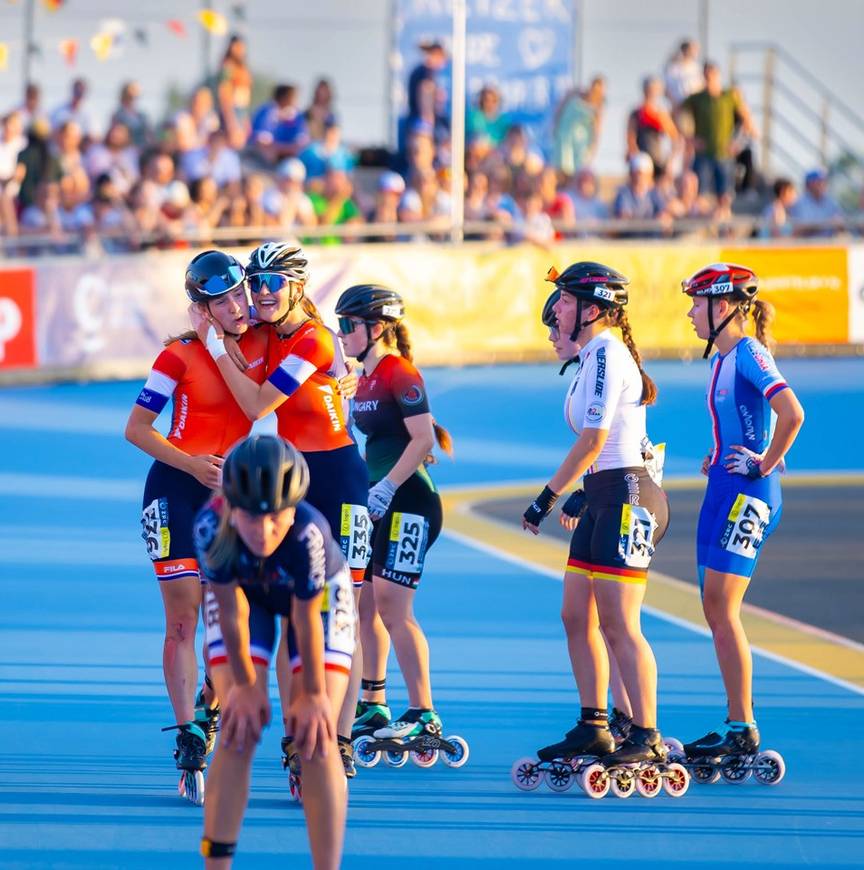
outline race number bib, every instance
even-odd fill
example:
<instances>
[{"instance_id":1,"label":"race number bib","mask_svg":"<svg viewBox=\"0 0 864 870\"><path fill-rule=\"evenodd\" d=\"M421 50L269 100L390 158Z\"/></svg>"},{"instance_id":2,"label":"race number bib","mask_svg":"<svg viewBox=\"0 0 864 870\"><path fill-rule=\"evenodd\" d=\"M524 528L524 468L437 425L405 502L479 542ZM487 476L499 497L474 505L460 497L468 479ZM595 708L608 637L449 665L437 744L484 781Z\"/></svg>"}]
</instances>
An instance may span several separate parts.
<instances>
[{"instance_id":1,"label":"race number bib","mask_svg":"<svg viewBox=\"0 0 864 870\"><path fill-rule=\"evenodd\" d=\"M653 534L657 524L655 517L648 509L642 506L627 504L623 504L619 536L618 552L620 557L627 567L642 569L648 567L654 551L653 540Z\"/></svg>"},{"instance_id":2,"label":"race number bib","mask_svg":"<svg viewBox=\"0 0 864 870\"><path fill-rule=\"evenodd\" d=\"M765 529L769 523L771 510L767 503L757 498L740 493L737 497L727 518L727 523L720 542L721 546L728 551L747 558L755 558L763 539Z\"/></svg>"},{"instance_id":3,"label":"race number bib","mask_svg":"<svg viewBox=\"0 0 864 870\"><path fill-rule=\"evenodd\" d=\"M388 553L386 567L393 571L407 573L418 573L422 571L428 535L428 520L423 516L397 512L393 513L390 530Z\"/></svg>"},{"instance_id":4,"label":"race number bib","mask_svg":"<svg viewBox=\"0 0 864 870\"><path fill-rule=\"evenodd\" d=\"M203 604L204 618L205 642L208 647L222 641L222 635L219 614L219 608L215 595L211 589L207 585Z\"/></svg>"},{"instance_id":5,"label":"race number bib","mask_svg":"<svg viewBox=\"0 0 864 870\"><path fill-rule=\"evenodd\" d=\"M346 570L340 569L336 574L326 580L322 602L322 620L324 629L325 649L350 655L354 653L355 641L355 626L356 622L354 598L351 580Z\"/></svg>"},{"instance_id":6,"label":"race number bib","mask_svg":"<svg viewBox=\"0 0 864 870\"><path fill-rule=\"evenodd\" d=\"M365 570L371 555L370 541L371 531L371 523L366 505L343 504L341 512L340 545L350 568L355 569Z\"/></svg>"},{"instance_id":7,"label":"race number bib","mask_svg":"<svg viewBox=\"0 0 864 870\"><path fill-rule=\"evenodd\" d=\"M165 498L154 499L143 511L141 520L142 530L141 538L145 541L149 557L154 561L168 558L170 551L170 531L168 525L168 504Z\"/></svg>"}]
</instances>

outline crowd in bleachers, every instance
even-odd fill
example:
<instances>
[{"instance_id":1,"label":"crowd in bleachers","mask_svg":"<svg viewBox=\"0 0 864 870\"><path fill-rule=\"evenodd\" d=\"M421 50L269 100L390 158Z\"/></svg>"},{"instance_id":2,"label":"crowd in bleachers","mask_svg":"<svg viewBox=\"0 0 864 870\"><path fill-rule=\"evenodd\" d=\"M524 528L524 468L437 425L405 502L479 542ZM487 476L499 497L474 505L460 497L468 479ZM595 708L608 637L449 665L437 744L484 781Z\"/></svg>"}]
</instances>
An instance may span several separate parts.
<instances>
[{"instance_id":1,"label":"crowd in bleachers","mask_svg":"<svg viewBox=\"0 0 864 870\"><path fill-rule=\"evenodd\" d=\"M113 252L205 242L211 237L252 239L254 233L292 234L331 244L340 242L339 232L315 233L315 228L375 223L367 235L355 230L353 238L391 240L445 237L451 221L450 117L439 75L448 62L444 45L434 41L422 44L423 58L408 79L408 112L401 122L398 148L372 159L345 146L334 91L330 81L320 78L305 106L295 85L279 84L263 106L251 106L252 82L243 38L231 37L214 84L195 88L182 108L157 124L139 108L140 86L126 81L101 136L89 113L87 81L75 79L68 100L48 112L37 84L28 84L23 102L3 115L0 133L0 233L17 238L20 250L78 251L92 244ZM602 75L563 96L551 121L551 140L540 142L508 111L497 88L489 84L473 95L466 114L465 201L466 238L526 239L544 245L563 235L660 236L675 233L784 235L826 233L843 228L846 216L827 190L827 173L820 166L807 173L800 193L793 179L760 179L754 158L759 136L741 92L725 84L719 67L702 61L696 44L684 41L660 74L647 76L628 120L623 152L626 176L618 185L597 177L593 168L605 115L606 84ZM757 219L742 231L732 219L737 197Z\"/></svg>"}]
</instances>

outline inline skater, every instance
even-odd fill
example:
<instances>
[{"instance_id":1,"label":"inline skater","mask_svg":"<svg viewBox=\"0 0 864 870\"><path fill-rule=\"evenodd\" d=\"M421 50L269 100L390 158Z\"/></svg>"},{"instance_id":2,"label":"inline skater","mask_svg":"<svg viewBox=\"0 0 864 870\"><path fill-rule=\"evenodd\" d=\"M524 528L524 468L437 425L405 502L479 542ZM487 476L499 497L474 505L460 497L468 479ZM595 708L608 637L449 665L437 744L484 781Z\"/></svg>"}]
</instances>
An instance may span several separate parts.
<instances>
[{"instance_id":1,"label":"inline skater","mask_svg":"<svg viewBox=\"0 0 864 870\"><path fill-rule=\"evenodd\" d=\"M537 751L541 761L577 756L600 757L604 766L665 762L666 752L656 724L656 662L639 624L651 556L668 525L668 504L661 489L648 474L641 450L646 435L645 408L656 399L656 387L643 369L625 311L628 279L613 269L594 262L576 262L559 275L553 268L548 277L560 294L553 306L559 330L578 346L578 368L565 400L565 418L578 438L561 465L523 515L523 528L535 534L563 492L584 474L586 509L573 533L565 576L562 615L582 707L579 723L558 742ZM618 748L609 729L606 703L610 668L604 637L617 661L634 717L628 734ZM613 326L621 329L623 341L611 334Z\"/></svg>"},{"instance_id":2,"label":"inline skater","mask_svg":"<svg viewBox=\"0 0 864 870\"><path fill-rule=\"evenodd\" d=\"M714 345L707 399L714 443L701 468L709 478L697 529L697 561L704 613L711 631L727 697L727 718L720 728L683 747L688 758L722 758L726 756L754 756L759 750L760 738L753 711L751 650L740 617L741 605L764 542L778 525L782 511L780 469L803 423L805 411L779 371L769 350L773 345L769 329L774 316L773 306L757 298L758 278L750 268L721 262L704 268L682 282L683 292L693 300L688 316L698 337L707 342L704 358ZM752 313L757 338L745 335L746 317ZM777 416L773 435L769 435L772 411ZM774 776L783 777L779 767Z\"/></svg>"},{"instance_id":3,"label":"inline skater","mask_svg":"<svg viewBox=\"0 0 864 870\"><path fill-rule=\"evenodd\" d=\"M372 283L349 287L336 302L340 334L347 354L357 359L363 367L354 404L354 419L358 429L366 435L366 456L371 484L368 496L369 512L373 522L372 559L366 578L370 586L360 600L360 628L364 659L363 696L358 705L353 737L373 736L406 742L423 734L441 736L443 724L433 705L427 640L412 608L428 551L440 534L443 519L442 502L427 469L435 440L448 455L453 455L450 435L433 421L423 380L413 361L402 297L394 291ZM385 677L390 640L392 641L409 695L409 708L394 722L386 703ZM448 763L467 761L467 744L463 755L447 755ZM430 750L428 758L433 764L438 750Z\"/></svg>"},{"instance_id":4,"label":"inline skater","mask_svg":"<svg viewBox=\"0 0 864 870\"><path fill-rule=\"evenodd\" d=\"M261 386L244 377L227 352L232 349L232 340L221 338L217 324L201 319L195 324L236 401L252 421L276 411L278 432L303 453L310 470L310 486L306 500L325 516L348 561L358 599L370 553L369 538L371 531L367 509L368 472L346 423L338 378L348 372L338 338L324 325L313 303L303 293L309 277L308 261L300 248L282 243L265 243L252 251L245 272L258 320L272 326L266 380ZM348 777L355 775L350 736L360 678L361 661L358 654L344 710L339 715L340 748ZM284 630L277 655L277 672L284 711L290 703L291 666L287 652L287 634ZM291 746L291 735L285 731L283 763L291 766L295 779L300 770Z\"/></svg>"},{"instance_id":5,"label":"inline skater","mask_svg":"<svg viewBox=\"0 0 864 870\"><path fill-rule=\"evenodd\" d=\"M204 798L195 787L195 771L203 769L205 755L212 747L216 724L215 698L210 690L195 696L198 668L194 642L202 594L192 537L193 517L221 480L222 457L230 445L247 434L251 424L226 387L206 349L194 332L167 341L132 409L125 431L126 438L154 459L143 490L142 535L155 570L163 602L166 626L163 647L163 673L178 730L175 760L181 770L180 793L197 803ZM249 364L243 378L253 385L264 380L267 349L267 331L251 327L242 265L230 255L210 249L193 257L185 274L185 292L193 304L201 306L226 334L234 335ZM170 431L166 438L153 427L156 419L170 399L174 399Z\"/></svg>"},{"instance_id":6,"label":"inline skater","mask_svg":"<svg viewBox=\"0 0 864 870\"><path fill-rule=\"evenodd\" d=\"M276 617L291 618L301 666L286 717L304 766L304 806L314 867L336 869L340 863L347 805L344 773L336 738L335 714L343 702L348 682L355 635L355 615L347 564L323 516L303 499L309 485L309 471L302 454L280 436L254 435L232 447L224 462L222 492L213 496L197 515L194 534L198 560L214 600L208 610L208 641L213 681L223 702L222 730L210 771L201 850L208 868L230 867L247 802L254 749L271 717L267 686L269 660L275 645Z\"/></svg>"}]
</instances>

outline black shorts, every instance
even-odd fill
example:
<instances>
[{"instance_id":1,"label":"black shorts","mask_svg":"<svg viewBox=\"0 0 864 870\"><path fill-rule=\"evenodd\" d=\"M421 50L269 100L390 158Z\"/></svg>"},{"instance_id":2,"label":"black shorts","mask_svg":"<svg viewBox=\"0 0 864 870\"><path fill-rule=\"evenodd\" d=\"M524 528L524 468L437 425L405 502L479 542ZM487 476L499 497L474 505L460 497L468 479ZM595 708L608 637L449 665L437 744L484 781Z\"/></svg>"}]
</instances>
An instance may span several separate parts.
<instances>
[{"instance_id":1,"label":"black shorts","mask_svg":"<svg viewBox=\"0 0 864 870\"><path fill-rule=\"evenodd\" d=\"M654 550L668 528L669 510L666 495L642 467L627 467L596 472L584 478L587 507L572 536L566 572L591 578L627 583L644 583Z\"/></svg>"},{"instance_id":2,"label":"black shorts","mask_svg":"<svg viewBox=\"0 0 864 870\"><path fill-rule=\"evenodd\" d=\"M145 483L141 518L142 534L158 580L167 581L192 577L198 579L199 573L192 532L195 516L211 495L211 490L189 474L156 460L151 467Z\"/></svg>"},{"instance_id":3,"label":"black shorts","mask_svg":"<svg viewBox=\"0 0 864 870\"><path fill-rule=\"evenodd\" d=\"M371 523L367 509L369 481L367 467L356 446L352 444L332 451L308 451L304 453L310 472L310 485L305 500L323 514L330 526L334 539L339 543L348 563L355 589L361 586L371 553Z\"/></svg>"},{"instance_id":4,"label":"black shorts","mask_svg":"<svg viewBox=\"0 0 864 870\"><path fill-rule=\"evenodd\" d=\"M415 473L398 488L388 510L381 519L373 524L372 539L372 558L371 571L367 571L366 579L371 581L373 575L412 589L417 589L423 569L426 553L441 533L443 521L443 510L440 495L431 488L427 480Z\"/></svg>"}]
</instances>

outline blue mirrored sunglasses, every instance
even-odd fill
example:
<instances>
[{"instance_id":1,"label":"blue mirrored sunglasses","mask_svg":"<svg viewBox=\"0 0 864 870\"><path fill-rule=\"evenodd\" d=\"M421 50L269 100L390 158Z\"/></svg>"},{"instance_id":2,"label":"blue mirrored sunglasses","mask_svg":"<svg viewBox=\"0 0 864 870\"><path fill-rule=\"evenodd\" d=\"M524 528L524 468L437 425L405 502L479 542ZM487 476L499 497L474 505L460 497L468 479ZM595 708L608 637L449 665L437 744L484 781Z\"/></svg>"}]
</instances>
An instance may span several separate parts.
<instances>
[{"instance_id":1,"label":"blue mirrored sunglasses","mask_svg":"<svg viewBox=\"0 0 864 870\"><path fill-rule=\"evenodd\" d=\"M215 297L221 295L238 286L244 281L244 270L238 265L236 266L229 266L226 274L212 276L203 284L201 288L205 294Z\"/></svg>"},{"instance_id":2,"label":"blue mirrored sunglasses","mask_svg":"<svg viewBox=\"0 0 864 870\"><path fill-rule=\"evenodd\" d=\"M361 325L361 324L353 320L349 317L341 316L338 319L338 324L340 332L344 335L350 335L355 329Z\"/></svg>"},{"instance_id":3,"label":"blue mirrored sunglasses","mask_svg":"<svg viewBox=\"0 0 864 870\"><path fill-rule=\"evenodd\" d=\"M253 293L258 293L265 288L272 294L278 293L290 285L290 280L286 275L277 273L256 273L248 277L249 290Z\"/></svg>"}]
</instances>

